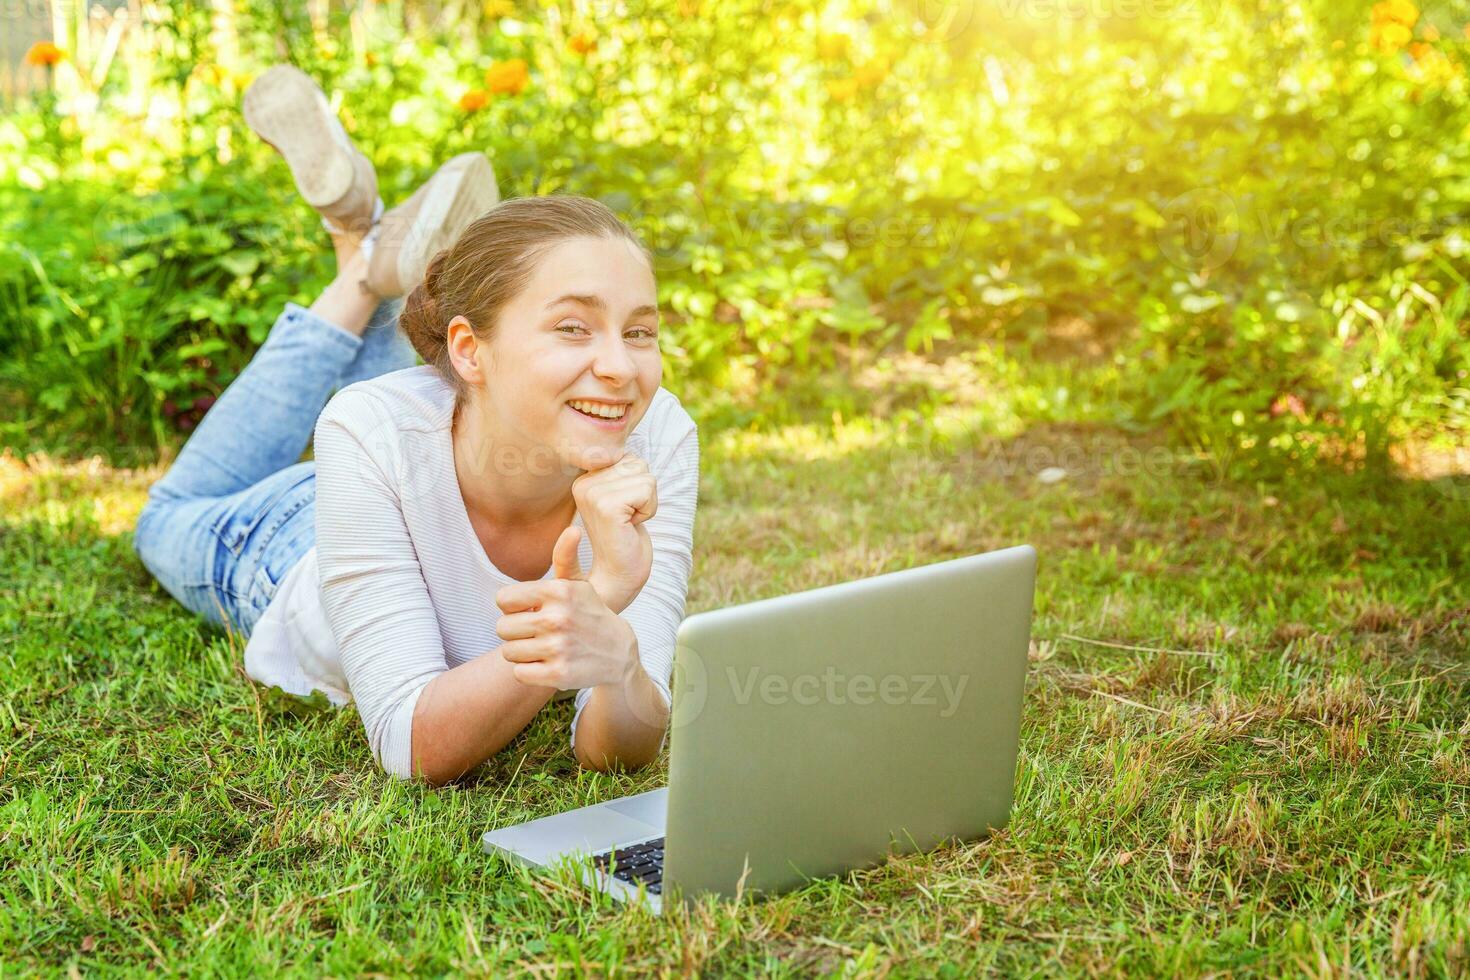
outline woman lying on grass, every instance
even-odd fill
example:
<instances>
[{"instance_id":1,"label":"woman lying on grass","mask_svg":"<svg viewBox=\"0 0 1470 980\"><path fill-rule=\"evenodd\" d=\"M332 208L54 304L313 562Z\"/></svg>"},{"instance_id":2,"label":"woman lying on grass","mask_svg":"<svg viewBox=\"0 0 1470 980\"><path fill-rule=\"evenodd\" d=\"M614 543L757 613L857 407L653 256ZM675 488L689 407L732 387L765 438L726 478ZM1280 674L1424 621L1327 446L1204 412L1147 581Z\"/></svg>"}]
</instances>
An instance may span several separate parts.
<instances>
[{"instance_id":1,"label":"woman lying on grass","mask_svg":"<svg viewBox=\"0 0 1470 980\"><path fill-rule=\"evenodd\" d=\"M637 767L656 758L668 720L673 650L687 591L697 490L698 442L694 423L661 381L655 284L648 253L631 230L602 204L577 196L536 197L500 202L490 163L478 152L454 158L403 204L384 215L372 166L350 142L313 81L283 65L264 73L245 96L245 119L286 158L302 195L321 212L336 249L338 275L309 309L289 303L253 360L218 399L151 493L137 524L134 548L163 587L195 613L245 633L247 674L296 695L322 690L335 705L355 700L373 753L385 771L438 783L460 777L507 745L558 691L577 692L570 744L582 766ZM314 429L314 461L299 461Z\"/></svg>"}]
</instances>

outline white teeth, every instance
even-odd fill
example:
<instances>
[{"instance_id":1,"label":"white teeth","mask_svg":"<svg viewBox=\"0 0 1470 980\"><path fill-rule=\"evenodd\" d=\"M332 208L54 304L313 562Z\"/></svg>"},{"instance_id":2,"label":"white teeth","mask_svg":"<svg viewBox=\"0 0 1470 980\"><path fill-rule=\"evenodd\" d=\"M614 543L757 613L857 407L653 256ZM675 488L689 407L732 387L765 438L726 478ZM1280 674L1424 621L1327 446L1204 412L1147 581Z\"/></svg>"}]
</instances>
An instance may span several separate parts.
<instances>
[{"instance_id":1,"label":"white teeth","mask_svg":"<svg viewBox=\"0 0 1470 980\"><path fill-rule=\"evenodd\" d=\"M617 419L623 417L626 411L627 405L611 406L593 402L583 401L570 401L568 404L575 409L585 413L608 419Z\"/></svg>"}]
</instances>

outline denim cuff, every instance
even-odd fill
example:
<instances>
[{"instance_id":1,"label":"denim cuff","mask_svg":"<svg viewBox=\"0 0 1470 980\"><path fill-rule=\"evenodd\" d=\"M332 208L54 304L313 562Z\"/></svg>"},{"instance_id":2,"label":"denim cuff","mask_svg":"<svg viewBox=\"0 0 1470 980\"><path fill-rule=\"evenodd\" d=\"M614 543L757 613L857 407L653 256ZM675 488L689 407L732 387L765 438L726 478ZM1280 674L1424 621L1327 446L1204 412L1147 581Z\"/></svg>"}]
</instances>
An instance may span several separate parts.
<instances>
[{"instance_id":1,"label":"denim cuff","mask_svg":"<svg viewBox=\"0 0 1470 980\"><path fill-rule=\"evenodd\" d=\"M314 346L322 347L327 356L342 360L343 365L351 362L363 344L362 338L353 334L295 302L288 301L272 329L272 337L278 332L294 335L293 339L304 340Z\"/></svg>"}]
</instances>

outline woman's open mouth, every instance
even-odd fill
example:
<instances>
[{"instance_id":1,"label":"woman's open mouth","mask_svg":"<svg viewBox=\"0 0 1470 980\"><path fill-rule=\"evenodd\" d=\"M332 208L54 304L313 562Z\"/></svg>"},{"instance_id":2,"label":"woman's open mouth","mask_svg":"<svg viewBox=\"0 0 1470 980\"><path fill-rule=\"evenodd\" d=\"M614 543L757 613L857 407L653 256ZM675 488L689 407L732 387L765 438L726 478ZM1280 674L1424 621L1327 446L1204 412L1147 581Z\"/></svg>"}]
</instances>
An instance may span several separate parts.
<instances>
[{"instance_id":1,"label":"woman's open mouth","mask_svg":"<svg viewBox=\"0 0 1470 980\"><path fill-rule=\"evenodd\" d=\"M607 402L592 400L574 399L567 402L569 408L589 423L608 430L618 430L625 427L631 402Z\"/></svg>"}]
</instances>

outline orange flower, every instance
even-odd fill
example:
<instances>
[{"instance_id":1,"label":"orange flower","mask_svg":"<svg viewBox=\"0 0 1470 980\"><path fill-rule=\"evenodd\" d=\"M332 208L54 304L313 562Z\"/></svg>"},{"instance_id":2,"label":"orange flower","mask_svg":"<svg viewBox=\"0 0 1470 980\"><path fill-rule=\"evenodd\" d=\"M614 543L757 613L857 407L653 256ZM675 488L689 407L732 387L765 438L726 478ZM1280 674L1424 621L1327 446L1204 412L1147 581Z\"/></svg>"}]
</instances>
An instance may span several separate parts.
<instances>
[{"instance_id":1,"label":"orange flower","mask_svg":"<svg viewBox=\"0 0 1470 980\"><path fill-rule=\"evenodd\" d=\"M841 79L828 81L826 86L828 94L835 102L846 102L852 100L855 96L859 88L859 82L854 78Z\"/></svg>"},{"instance_id":2,"label":"orange flower","mask_svg":"<svg viewBox=\"0 0 1470 980\"><path fill-rule=\"evenodd\" d=\"M525 89L529 81L528 65L524 59L519 58L493 64L485 72L486 87L489 92L499 94L518 94Z\"/></svg>"},{"instance_id":3,"label":"orange flower","mask_svg":"<svg viewBox=\"0 0 1470 980\"><path fill-rule=\"evenodd\" d=\"M1416 5L1410 0L1381 0L1381 2L1375 3L1371 11L1372 22L1376 25L1381 25L1387 23L1398 23L1411 28L1418 20L1420 12Z\"/></svg>"},{"instance_id":4,"label":"orange flower","mask_svg":"<svg viewBox=\"0 0 1470 980\"><path fill-rule=\"evenodd\" d=\"M819 37L817 44L817 51L819 58L825 61L833 61L842 59L848 54L849 38L842 34L827 34Z\"/></svg>"},{"instance_id":5,"label":"orange flower","mask_svg":"<svg viewBox=\"0 0 1470 980\"><path fill-rule=\"evenodd\" d=\"M1445 53L1426 43L1419 42L1408 46L1408 50L1413 59L1412 74L1425 82L1435 85L1447 85L1463 75L1463 69L1459 64L1450 60Z\"/></svg>"},{"instance_id":6,"label":"orange flower","mask_svg":"<svg viewBox=\"0 0 1470 980\"><path fill-rule=\"evenodd\" d=\"M472 113L483 108L489 103L489 93L483 90L476 89L467 91L458 99L458 106L463 112Z\"/></svg>"},{"instance_id":7,"label":"orange flower","mask_svg":"<svg viewBox=\"0 0 1470 980\"><path fill-rule=\"evenodd\" d=\"M51 41L37 41L29 48L24 57L24 63L28 65L51 67L63 60L66 56L66 52Z\"/></svg>"},{"instance_id":8,"label":"orange flower","mask_svg":"<svg viewBox=\"0 0 1470 980\"><path fill-rule=\"evenodd\" d=\"M889 67L885 59L875 57L875 59L856 69L853 77L859 87L868 88L875 87L881 83L887 75Z\"/></svg>"},{"instance_id":9,"label":"orange flower","mask_svg":"<svg viewBox=\"0 0 1470 980\"><path fill-rule=\"evenodd\" d=\"M1382 50L1390 52L1397 51L1412 39L1412 30L1400 23L1392 21L1374 25L1370 38L1374 46Z\"/></svg>"},{"instance_id":10,"label":"orange flower","mask_svg":"<svg viewBox=\"0 0 1470 980\"><path fill-rule=\"evenodd\" d=\"M568 42L568 47L575 53L579 55L586 55L595 50L597 43L596 39L584 34L579 34L570 38Z\"/></svg>"}]
</instances>

